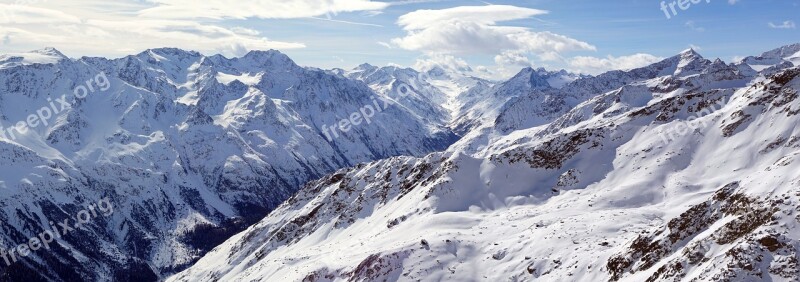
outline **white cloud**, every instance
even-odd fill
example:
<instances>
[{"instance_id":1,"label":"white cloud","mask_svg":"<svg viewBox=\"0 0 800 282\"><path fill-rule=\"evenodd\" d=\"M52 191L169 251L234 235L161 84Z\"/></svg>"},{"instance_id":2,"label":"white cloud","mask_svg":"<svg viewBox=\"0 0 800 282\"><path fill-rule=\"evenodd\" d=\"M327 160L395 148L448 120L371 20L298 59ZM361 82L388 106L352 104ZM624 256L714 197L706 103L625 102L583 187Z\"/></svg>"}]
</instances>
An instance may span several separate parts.
<instances>
[{"instance_id":1,"label":"white cloud","mask_svg":"<svg viewBox=\"0 0 800 282\"><path fill-rule=\"evenodd\" d=\"M796 25L794 21L788 20L780 24L777 24L777 25L771 22L767 24L772 28L777 29L795 29L796 27Z\"/></svg>"},{"instance_id":2,"label":"white cloud","mask_svg":"<svg viewBox=\"0 0 800 282\"><path fill-rule=\"evenodd\" d=\"M533 65L523 53L509 52L505 52L495 57L496 65L492 66L486 66L480 65L473 68L466 60L451 55L437 54L427 55L418 59L412 68L422 71L428 71L435 67L439 67L449 71L496 81L506 80L519 72L523 68Z\"/></svg>"},{"instance_id":3,"label":"white cloud","mask_svg":"<svg viewBox=\"0 0 800 282\"><path fill-rule=\"evenodd\" d=\"M57 10L49 9L26 5L8 4L0 4L0 24L6 25L15 24L38 24L71 23L79 23L81 18Z\"/></svg>"},{"instance_id":4,"label":"white cloud","mask_svg":"<svg viewBox=\"0 0 800 282\"><path fill-rule=\"evenodd\" d=\"M347 21L343 20L338 20L334 19L330 16L325 16L327 17L309 17L309 19L313 19L318 20L327 21L331 22L348 24L355 25L368 26L379 27L383 27L382 25L360 22Z\"/></svg>"},{"instance_id":5,"label":"white cloud","mask_svg":"<svg viewBox=\"0 0 800 282\"><path fill-rule=\"evenodd\" d=\"M387 48L390 49L394 49L394 46L389 43L381 41L378 41L377 44Z\"/></svg>"},{"instance_id":6,"label":"white cloud","mask_svg":"<svg viewBox=\"0 0 800 282\"><path fill-rule=\"evenodd\" d=\"M398 24L406 30L423 30L437 25L443 22L448 22L456 19L463 22L472 22L487 25L493 25L499 22L512 20L529 18L533 16L547 14L549 11L505 5L488 5L484 6L463 6L439 10L418 10L404 15L399 18Z\"/></svg>"},{"instance_id":7,"label":"white cloud","mask_svg":"<svg viewBox=\"0 0 800 282\"><path fill-rule=\"evenodd\" d=\"M259 31L242 27L223 27L212 21L145 18L137 15L136 11L143 9L140 5L118 5L119 1L102 5L96 0L81 1L82 7L58 1L49 1L41 5L16 5L0 4L0 11L6 11L7 18L0 14L0 34L6 50L27 50L50 46L56 47L67 53L102 55L124 55L150 48L173 46L209 53L221 53L227 55L240 55L249 50L305 48L303 43L274 41L260 35Z\"/></svg>"},{"instance_id":8,"label":"white cloud","mask_svg":"<svg viewBox=\"0 0 800 282\"><path fill-rule=\"evenodd\" d=\"M649 65L663 60L663 58L658 57L648 54L639 53L635 55L615 57L610 55L606 58L602 58L582 56L577 56L567 61L572 70L576 72L591 74L598 74L612 70L628 70Z\"/></svg>"},{"instance_id":9,"label":"white cloud","mask_svg":"<svg viewBox=\"0 0 800 282\"><path fill-rule=\"evenodd\" d=\"M548 32L535 32L523 27L497 25L498 22L530 18L534 16L546 14L548 11L504 5L487 5L485 6L465 6L439 10L420 10L403 15L399 18L398 23L407 33L404 37L392 39L392 43L404 49L419 51L429 54L490 54L494 55L509 51L533 53L542 56L553 57L553 53L584 50L597 50L593 45L561 35Z\"/></svg>"},{"instance_id":10,"label":"white cloud","mask_svg":"<svg viewBox=\"0 0 800 282\"><path fill-rule=\"evenodd\" d=\"M451 55L433 54L417 60L414 65L413 68L420 71L427 71L436 67L440 67L451 71L462 72L471 72L472 70L468 63L464 60L460 58L455 57Z\"/></svg>"},{"instance_id":11,"label":"white cloud","mask_svg":"<svg viewBox=\"0 0 800 282\"><path fill-rule=\"evenodd\" d=\"M348 12L371 11L381 10L389 6L389 3L366 0L294 0L290 1L282 0L238 0L234 1L226 0L148 0L157 6L140 11L140 16L165 19L196 19L200 18L215 19L242 19L251 18L274 19L285 19L311 17Z\"/></svg>"},{"instance_id":12,"label":"white cloud","mask_svg":"<svg viewBox=\"0 0 800 282\"><path fill-rule=\"evenodd\" d=\"M685 23L685 26L695 31L700 32L704 32L705 30L705 28L697 26L697 25L694 21L690 20Z\"/></svg>"},{"instance_id":13,"label":"white cloud","mask_svg":"<svg viewBox=\"0 0 800 282\"><path fill-rule=\"evenodd\" d=\"M495 56L494 60L497 65L506 66L520 66L527 67L532 65L529 59L524 53L516 51L507 51Z\"/></svg>"},{"instance_id":14,"label":"white cloud","mask_svg":"<svg viewBox=\"0 0 800 282\"><path fill-rule=\"evenodd\" d=\"M447 22L416 32L410 34L405 37L392 39L392 42L404 49L422 51L430 53L486 53L490 54L509 49L519 49L518 43L509 38L507 30L499 30L495 27L470 22L452 21Z\"/></svg>"},{"instance_id":15,"label":"white cloud","mask_svg":"<svg viewBox=\"0 0 800 282\"><path fill-rule=\"evenodd\" d=\"M481 73L491 74L491 72L488 67L484 66L478 66L475 68L476 72Z\"/></svg>"},{"instance_id":16,"label":"white cloud","mask_svg":"<svg viewBox=\"0 0 800 282\"><path fill-rule=\"evenodd\" d=\"M261 33L259 31L243 27L234 27L230 30L236 33L248 35L255 36L259 35Z\"/></svg>"},{"instance_id":17,"label":"white cloud","mask_svg":"<svg viewBox=\"0 0 800 282\"><path fill-rule=\"evenodd\" d=\"M383 11L375 10L369 10L371 11L366 11L361 14L367 17L374 17L380 15L384 13Z\"/></svg>"}]
</instances>

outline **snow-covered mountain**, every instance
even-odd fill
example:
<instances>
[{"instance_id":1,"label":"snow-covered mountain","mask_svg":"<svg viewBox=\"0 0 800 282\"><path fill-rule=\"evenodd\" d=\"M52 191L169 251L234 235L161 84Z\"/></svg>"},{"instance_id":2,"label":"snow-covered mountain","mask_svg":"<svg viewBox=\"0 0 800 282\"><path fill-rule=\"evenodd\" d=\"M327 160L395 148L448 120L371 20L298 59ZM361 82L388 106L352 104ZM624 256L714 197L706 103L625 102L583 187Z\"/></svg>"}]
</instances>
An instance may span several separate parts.
<instances>
[{"instance_id":1,"label":"snow-covered mountain","mask_svg":"<svg viewBox=\"0 0 800 282\"><path fill-rule=\"evenodd\" d=\"M363 64L350 71L338 70L333 71L347 77L365 82L373 89L378 92L387 95L401 98L398 102L421 113L428 113L427 116L440 117L437 121L443 125L448 126L461 116L464 111L471 110L469 105L476 103L476 100L483 98L486 94L496 83L491 81L473 76L463 70L452 69L439 66L434 66L428 69L418 71L410 68L402 68L394 66L378 67L367 64Z\"/></svg>"},{"instance_id":2,"label":"snow-covered mountain","mask_svg":"<svg viewBox=\"0 0 800 282\"><path fill-rule=\"evenodd\" d=\"M475 77L464 71L438 66L422 71L394 66L378 67L367 64L363 64L350 71L335 69L333 73L365 82L375 91L391 97L397 97L398 102L415 112L428 117L438 117L437 124L450 127L460 134L464 134L478 127L485 126L493 127L493 119L497 118L502 107L514 99L527 96L538 91L557 91L575 80L591 77L562 71L554 72L543 69L524 68L510 80L499 83Z\"/></svg>"},{"instance_id":3,"label":"snow-covered mountain","mask_svg":"<svg viewBox=\"0 0 800 282\"><path fill-rule=\"evenodd\" d=\"M507 81L493 85L478 84L470 88L458 97L459 103L451 125L458 133L463 134L483 126L491 126L493 120L497 118L501 108L511 100L543 91L550 91L559 89L568 83L587 76L573 74L563 70L556 72L548 71L542 68L535 69L529 67L524 69Z\"/></svg>"},{"instance_id":4,"label":"snow-covered mountain","mask_svg":"<svg viewBox=\"0 0 800 282\"><path fill-rule=\"evenodd\" d=\"M734 65L727 65L720 60L711 61L704 58L693 50L689 49L677 55L648 66L627 71L612 71L596 76L583 76L558 88L545 86L535 87L533 81L544 81L535 77L541 73L526 68L509 81L499 85L488 99L481 101L483 106L472 107L477 114L465 115L466 126L455 126L456 132L462 132L464 127L471 130L461 134L466 135L455 147L466 152L480 152L495 141L504 137L516 130L546 125L564 116L577 105L594 97L599 93L617 90L621 93L633 91L651 84L660 84L660 91L670 91L681 87L689 89L700 87L713 88L723 84L744 85L753 74L750 69L744 71Z\"/></svg>"},{"instance_id":5,"label":"snow-covered mountain","mask_svg":"<svg viewBox=\"0 0 800 282\"><path fill-rule=\"evenodd\" d=\"M394 157L341 170L311 183L261 221L217 247L190 268L172 277L168 281L689 281L796 281L800 275L800 131L799 68L790 58L766 68L708 60L689 50L648 67L577 79L558 88L548 87L529 70L485 93L500 105L474 115L490 122L471 125L463 139L445 151L421 157ZM790 45L767 53L760 58L786 58Z\"/></svg>"},{"instance_id":6,"label":"snow-covered mountain","mask_svg":"<svg viewBox=\"0 0 800 282\"><path fill-rule=\"evenodd\" d=\"M51 48L28 53L0 55L0 154L0 243L4 250L13 249L65 219L69 219L100 199L109 199L115 210L110 216L97 218L53 242L48 250L37 250L0 264L1 280L102 281L155 281L188 266L207 251L261 218L297 191L305 183L345 167L395 156L420 156L445 149L458 138L449 129L427 120L438 120L438 116L428 117L370 89L366 84L322 70L297 66L289 57L276 51L253 51L240 58L228 58L169 48L155 49L118 59L92 58L71 59ZM13 130L19 122L31 124L30 116L51 108L50 115L25 130ZM359 124L341 122L354 119L353 115L360 112ZM374 113L364 112L366 106L372 106ZM62 94L66 105L60 105Z\"/></svg>"},{"instance_id":7,"label":"snow-covered mountain","mask_svg":"<svg viewBox=\"0 0 800 282\"><path fill-rule=\"evenodd\" d=\"M392 99L397 103L402 105L422 118L430 119L428 122L445 127L450 119L450 113L446 107L449 97L437 87L431 84L424 74L410 68L402 68L394 66L378 67L367 64L363 64L350 71L334 70L342 75L351 79L362 81L371 87L375 91Z\"/></svg>"},{"instance_id":8,"label":"snow-covered mountain","mask_svg":"<svg viewBox=\"0 0 800 282\"><path fill-rule=\"evenodd\" d=\"M740 63L740 65L745 65L756 71L759 71L763 73L773 73L789 67L800 65L800 43L781 47L764 53L758 56L750 56L743 59Z\"/></svg>"}]
</instances>

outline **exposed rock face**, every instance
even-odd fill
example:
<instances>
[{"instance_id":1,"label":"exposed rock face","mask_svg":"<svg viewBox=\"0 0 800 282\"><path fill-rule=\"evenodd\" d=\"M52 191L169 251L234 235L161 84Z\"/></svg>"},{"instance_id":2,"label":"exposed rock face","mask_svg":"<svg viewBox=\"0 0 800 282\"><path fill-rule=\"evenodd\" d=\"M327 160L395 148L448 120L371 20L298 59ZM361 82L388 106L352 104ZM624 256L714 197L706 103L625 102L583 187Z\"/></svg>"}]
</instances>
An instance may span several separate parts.
<instances>
[{"instance_id":1,"label":"exposed rock face","mask_svg":"<svg viewBox=\"0 0 800 282\"><path fill-rule=\"evenodd\" d=\"M323 133L366 106L391 99L360 82L320 70L297 66L291 59L277 51L254 51L241 58L207 57L197 53L165 47L114 60L99 58L68 59L53 49L0 57L0 124L6 129L67 94L70 104L25 133L3 134L0 144L0 187L0 241L5 249L27 242L55 222L71 217L96 200L108 197L116 208L112 216L96 219L57 240L49 250L40 250L7 265L0 263L0 276L16 279L67 281L86 280L155 281L187 267L206 252L257 221L296 192L305 183L344 167L399 155L420 156L449 147L458 137L445 127L421 118L418 113L392 102L361 125L338 131L338 138L329 141ZM85 98L73 99L74 90L90 81L93 88ZM101 73L106 81L93 81Z\"/></svg>"},{"instance_id":2,"label":"exposed rock face","mask_svg":"<svg viewBox=\"0 0 800 282\"><path fill-rule=\"evenodd\" d=\"M392 158L345 169L310 183L259 223L228 240L187 270L170 277L169 281L283 279L313 281L348 280L355 281L436 279L454 281L480 280L495 281L755 281L794 281L798 276L800 178L800 137L796 91L800 86L800 77L790 58L776 58L777 68L756 70L745 63L727 65L719 61L709 61L690 50L649 67L578 79L558 89L530 89L501 101L499 106L476 116L497 116L496 123L474 127L446 151L419 158ZM531 85L531 79L497 84L495 90L512 85Z\"/></svg>"}]
</instances>

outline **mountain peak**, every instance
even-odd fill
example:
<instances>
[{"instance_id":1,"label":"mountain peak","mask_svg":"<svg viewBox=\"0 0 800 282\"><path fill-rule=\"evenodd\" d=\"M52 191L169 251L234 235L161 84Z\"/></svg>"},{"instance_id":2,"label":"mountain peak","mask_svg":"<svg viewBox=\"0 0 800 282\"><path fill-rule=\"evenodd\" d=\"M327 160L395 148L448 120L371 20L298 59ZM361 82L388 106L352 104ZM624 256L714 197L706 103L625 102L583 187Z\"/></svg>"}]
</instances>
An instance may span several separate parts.
<instances>
[{"instance_id":1,"label":"mountain peak","mask_svg":"<svg viewBox=\"0 0 800 282\"><path fill-rule=\"evenodd\" d=\"M546 89L551 87L547 80L547 75L550 73L543 69L541 69L543 73L531 67L524 67L518 74L513 77L510 81L525 81L526 83L530 83L530 87L533 89Z\"/></svg>"},{"instance_id":2,"label":"mountain peak","mask_svg":"<svg viewBox=\"0 0 800 282\"><path fill-rule=\"evenodd\" d=\"M252 50L242 57L242 59L252 60L253 61L270 65L279 65L294 66L296 65L290 57L283 53L277 50L271 49L269 50Z\"/></svg>"},{"instance_id":3,"label":"mountain peak","mask_svg":"<svg viewBox=\"0 0 800 282\"><path fill-rule=\"evenodd\" d=\"M696 52L692 47L681 52L677 57L679 57L681 62L688 62L700 60L705 60L704 57L697 52Z\"/></svg>"},{"instance_id":4,"label":"mountain peak","mask_svg":"<svg viewBox=\"0 0 800 282\"><path fill-rule=\"evenodd\" d=\"M800 56L800 43L796 43L794 44L786 45L766 52L761 55L762 58L784 58L795 57Z\"/></svg>"},{"instance_id":5,"label":"mountain peak","mask_svg":"<svg viewBox=\"0 0 800 282\"><path fill-rule=\"evenodd\" d=\"M70 60L65 55L56 49L51 47L47 47L39 50L30 51L26 53L9 53L0 55L0 69L22 65L43 64L56 64L63 60Z\"/></svg>"},{"instance_id":6,"label":"mountain peak","mask_svg":"<svg viewBox=\"0 0 800 282\"><path fill-rule=\"evenodd\" d=\"M51 47L45 47L45 48L37 50L31 51L30 53L38 54L43 55L60 58L63 59L69 59L65 55L55 48Z\"/></svg>"},{"instance_id":7,"label":"mountain peak","mask_svg":"<svg viewBox=\"0 0 800 282\"><path fill-rule=\"evenodd\" d=\"M680 53L680 55L685 56L702 56L693 48L688 48Z\"/></svg>"},{"instance_id":8,"label":"mountain peak","mask_svg":"<svg viewBox=\"0 0 800 282\"><path fill-rule=\"evenodd\" d=\"M153 48L145 50L135 56L141 59L145 59L151 62L172 61L181 61L187 58L197 58L203 56L199 52L170 47L164 47L160 48Z\"/></svg>"},{"instance_id":9,"label":"mountain peak","mask_svg":"<svg viewBox=\"0 0 800 282\"><path fill-rule=\"evenodd\" d=\"M377 68L377 67L368 63L363 63L356 67L355 69L363 70L368 69L372 69Z\"/></svg>"},{"instance_id":10,"label":"mountain peak","mask_svg":"<svg viewBox=\"0 0 800 282\"><path fill-rule=\"evenodd\" d=\"M449 72L440 66L437 65L425 71L425 74L429 76L430 77L438 79L448 79L452 78Z\"/></svg>"},{"instance_id":11,"label":"mountain peak","mask_svg":"<svg viewBox=\"0 0 800 282\"><path fill-rule=\"evenodd\" d=\"M279 57L283 56L284 57L288 57L288 56L277 50L271 49L269 50L252 50L243 56L246 57Z\"/></svg>"},{"instance_id":12,"label":"mountain peak","mask_svg":"<svg viewBox=\"0 0 800 282\"><path fill-rule=\"evenodd\" d=\"M164 48L154 48L146 50L145 52L151 52L160 55L169 55L173 56L177 55L192 56L200 56L200 53L196 51L180 49L181 48L166 47L162 47Z\"/></svg>"},{"instance_id":13,"label":"mountain peak","mask_svg":"<svg viewBox=\"0 0 800 282\"><path fill-rule=\"evenodd\" d=\"M691 47L681 52L677 55L670 57L659 62L646 67L644 68L663 68L662 75L666 74L679 76L692 74L701 72L704 68L712 63L712 62L703 57Z\"/></svg>"}]
</instances>

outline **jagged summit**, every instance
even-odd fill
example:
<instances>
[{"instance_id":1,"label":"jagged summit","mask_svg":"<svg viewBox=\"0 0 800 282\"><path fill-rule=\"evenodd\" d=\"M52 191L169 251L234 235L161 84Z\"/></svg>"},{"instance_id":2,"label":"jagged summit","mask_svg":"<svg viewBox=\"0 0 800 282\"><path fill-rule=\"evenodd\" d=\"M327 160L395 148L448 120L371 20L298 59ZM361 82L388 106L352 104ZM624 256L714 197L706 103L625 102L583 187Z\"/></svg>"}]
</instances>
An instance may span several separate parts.
<instances>
[{"instance_id":1,"label":"jagged summit","mask_svg":"<svg viewBox=\"0 0 800 282\"><path fill-rule=\"evenodd\" d=\"M700 61L705 60L706 60L701 54L694 50L694 49L690 48L690 49L685 50L677 55L676 57L679 57L682 62Z\"/></svg>"},{"instance_id":2,"label":"jagged summit","mask_svg":"<svg viewBox=\"0 0 800 282\"><path fill-rule=\"evenodd\" d=\"M20 66L38 64L56 64L63 61L69 61L70 59L58 50L51 47L48 47L23 53L12 53L0 55L0 69L9 68Z\"/></svg>"},{"instance_id":3,"label":"jagged summit","mask_svg":"<svg viewBox=\"0 0 800 282\"><path fill-rule=\"evenodd\" d=\"M289 57L280 51L274 49L270 49L268 50L251 50L246 53L243 57L262 56L284 56Z\"/></svg>"},{"instance_id":4,"label":"jagged summit","mask_svg":"<svg viewBox=\"0 0 800 282\"><path fill-rule=\"evenodd\" d=\"M756 56L750 56L746 57L739 62L740 67L745 66L749 69L766 73L774 73L774 71L787 67L794 66L800 66L800 43L783 46L763 53L763 54Z\"/></svg>"},{"instance_id":5,"label":"jagged summit","mask_svg":"<svg viewBox=\"0 0 800 282\"><path fill-rule=\"evenodd\" d=\"M701 56L694 48L689 48L685 50L684 50L678 54L682 57L697 57L702 58L702 54Z\"/></svg>"},{"instance_id":6,"label":"jagged summit","mask_svg":"<svg viewBox=\"0 0 800 282\"><path fill-rule=\"evenodd\" d=\"M645 66L628 70L614 70L595 76L606 79L621 75L626 76L632 74L636 76L644 75L654 71L660 76L670 75L677 76L682 76L696 74L702 71L713 62L706 59L692 48L683 51L673 56L664 59L658 62Z\"/></svg>"},{"instance_id":7,"label":"jagged summit","mask_svg":"<svg viewBox=\"0 0 800 282\"><path fill-rule=\"evenodd\" d=\"M268 67L280 66L289 67L295 67L297 66L293 60L287 55L277 50L271 49L269 50L253 50L249 52L239 59L254 62L258 62L264 64Z\"/></svg>"},{"instance_id":8,"label":"jagged summit","mask_svg":"<svg viewBox=\"0 0 800 282\"><path fill-rule=\"evenodd\" d=\"M56 57L63 59L68 59L67 55L66 57L62 52L53 47L45 47L45 48L37 50L31 51L30 53L38 54Z\"/></svg>"},{"instance_id":9,"label":"jagged summit","mask_svg":"<svg viewBox=\"0 0 800 282\"><path fill-rule=\"evenodd\" d=\"M378 68L378 67L368 63L364 63L359 65L355 68L353 69L357 70L361 70L363 71L370 70L374 70Z\"/></svg>"},{"instance_id":10,"label":"jagged summit","mask_svg":"<svg viewBox=\"0 0 800 282\"><path fill-rule=\"evenodd\" d=\"M549 73L545 71L536 70L530 67L525 67L527 68L522 69L519 73L510 79L510 81L524 81L530 84L530 89L547 89L552 87L547 80Z\"/></svg>"},{"instance_id":11,"label":"jagged summit","mask_svg":"<svg viewBox=\"0 0 800 282\"><path fill-rule=\"evenodd\" d=\"M170 47L164 47L160 48L154 48L148 49L140 53L140 55L149 55L154 54L163 56L180 57L194 57L203 56L199 52L191 50L187 50L178 48Z\"/></svg>"},{"instance_id":12,"label":"jagged summit","mask_svg":"<svg viewBox=\"0 0 800 282\"><path fill-rule=\"evenodd\" d=\"M687 49L676 56L679 60L674 75L678 76L682 75L686 75L702 71L702 69L709 65L711 62L705 58L693 49Z\"/></svg>"},{"instance_id":13,"label":"jagged summit","mask_svg":"<svg viewBox=\"0 0 800 282\"><path fill-rule=\"evenodd\" d=\"M761 57L777 57L781 58L794 57L800 57L800 43L796 43L794 44L786 45L766 52L761 55Z\"/></svg>"},{"instance_id":14,"label":"jagged summit","mask_svg":"<svg viewBox=\"0 0 800 282\"><path fill-rule=\"evenodd\" d=\"M590 77L590 76L581 75L569 72L565 70L554 71L550 71L542 67L537 68L529 67L525 67L508 81L527 81L532 89L536 89L540 90L552 88L560 88L573 81L578 79Z\"/></svg>"}]
</instances>

